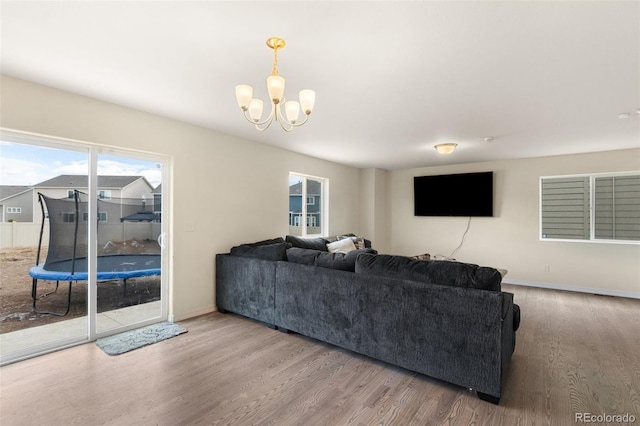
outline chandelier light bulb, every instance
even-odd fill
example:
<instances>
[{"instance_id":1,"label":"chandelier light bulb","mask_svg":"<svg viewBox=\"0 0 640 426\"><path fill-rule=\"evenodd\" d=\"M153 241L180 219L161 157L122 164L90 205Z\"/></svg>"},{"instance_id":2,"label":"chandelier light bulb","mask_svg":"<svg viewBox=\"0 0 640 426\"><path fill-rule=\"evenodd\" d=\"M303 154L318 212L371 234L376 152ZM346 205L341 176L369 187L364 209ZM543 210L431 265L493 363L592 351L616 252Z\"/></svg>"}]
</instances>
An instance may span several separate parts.
<instances>
[{"instance_id":1,"label":"chandelier light bulb","mask_svg":"<svg viewBox=\"0 0 640 426\"><path fill-rule=\"evenodd\" d=\"M251 118L254 122L259 122L261 118L263 109L263 101L260 99L251 99L249 106L249 114Z\"/></svg>"},{"instance_id":2,"label":"chandelier light bulb","mask_svg":"<svg viewBox=\"0 0 640 426\"><path fill-rule=\"evenodd\" d=\"M285 85L285 79L278 75L272 75L267 78L267 85L269 96L271 100L275 105L279 104L282 99L284 93Z\"/></svg>"},{"instance_id":3,"label":"chandelier light bulb","mask_svg":"<svg viewBox=\"0 0 640 426\"><path fill-rule=\"evenodd\" d=\"M315 93L313 90L305 89L306 90L301 90L299 94L300 104L304 113L307 115L310 115L313 109L315 102Z\"/></svg>"},{"instance_id":4,"label":"chandelier light bulb","mask_svg":"<svg viewBox=\"0 0 640 426\"><path fill-rule=\"evenodd\" d=\"M285 110L288 122L291 124L295 124L296 123L299 116L300 110L300 106L299 102L295 101L287 101L285 104Z\"/></svg>"},{"instance_id":5,"label":"chandelier light bulb","mask_svg":"<svg viewBox=\"0 0 640 426\"><path fill-rule=\"evenodd\" d=\"M253 95L253 88L248 85L237 85L235 89L236 93L236 97L238 104L243 111L247 111L249 105Z\"/></svg>"}]
</instances>

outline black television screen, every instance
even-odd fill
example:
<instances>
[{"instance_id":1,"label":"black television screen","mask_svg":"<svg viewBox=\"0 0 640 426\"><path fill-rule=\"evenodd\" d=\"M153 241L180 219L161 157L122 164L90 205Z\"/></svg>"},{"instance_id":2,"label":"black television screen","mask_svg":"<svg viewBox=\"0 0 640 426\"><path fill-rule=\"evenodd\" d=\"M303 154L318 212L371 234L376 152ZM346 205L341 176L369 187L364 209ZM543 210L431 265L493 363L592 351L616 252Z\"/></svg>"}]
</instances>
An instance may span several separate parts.
<instances>
[{"instance_id":1,"label":"black television screen","mask_svg":"<svg viewBox=\"0 0 640 426\"><path fill-rule=\"evenodd\" d=\"M472 173L428 176L414 176L414 196L415 216L452 216L489 217L493 216L493 172L482 172L478 173Z\"/></svg>"}]
</instances>

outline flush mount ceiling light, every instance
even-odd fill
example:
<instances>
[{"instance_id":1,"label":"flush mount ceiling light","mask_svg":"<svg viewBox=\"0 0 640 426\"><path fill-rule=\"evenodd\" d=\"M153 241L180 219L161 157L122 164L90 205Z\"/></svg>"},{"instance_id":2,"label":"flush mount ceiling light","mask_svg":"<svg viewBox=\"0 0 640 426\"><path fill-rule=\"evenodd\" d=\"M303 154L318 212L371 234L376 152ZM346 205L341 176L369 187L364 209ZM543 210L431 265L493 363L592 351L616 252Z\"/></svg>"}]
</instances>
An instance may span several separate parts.
<instances>
[{"instance_id":1,"label":"flush mount ceiling light","mask_svg":"<svg viewBox=\"0 0 640 426\"><path fill-rule=\"evenodd\" d=\"M286 44L283 39L276 37L271 37L265 42L274 52L274 57L272 74L267 79L267 87L271 105L271 112L265 120L261 121L264 102L260 99L253 98L253 88L248 85L238 85L235 90L238 104L242 110L245 117L248 121L255 125L256 129L262 131L267 129L273 121L278 121L282 129L288 132L306 123L313 109L315 101L315 91L306 89L299 92L299 101L286 101L284 97L285 79L278 75L277 64L277 55L278 49L284 48ZM303 122L297 122L301 108L305 115ZM286 118L282 113L281 106L284 102Z\"/></svg>"},{"instance_id":2,"label":"flush mount ceiling light","mask_svg":"<svg viewBox=\"0 0 640 426\"><path fill-rule=\"evenodd\" d=\"M455 150L458 144L454 143L444 143L442 144L438 144L434 146L434 147L439 154L444 154L444 155L453 153Z\"/></svg>"}]
</instances>

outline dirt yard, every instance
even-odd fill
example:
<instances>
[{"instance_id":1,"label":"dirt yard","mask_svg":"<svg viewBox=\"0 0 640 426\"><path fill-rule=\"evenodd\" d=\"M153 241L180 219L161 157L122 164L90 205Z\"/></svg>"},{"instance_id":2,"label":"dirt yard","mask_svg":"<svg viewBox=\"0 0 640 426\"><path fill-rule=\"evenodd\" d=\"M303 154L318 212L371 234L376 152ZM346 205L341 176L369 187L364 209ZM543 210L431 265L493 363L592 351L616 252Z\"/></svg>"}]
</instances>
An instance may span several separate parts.
<instances>
[{"instance_id":1,"label":"dirt yard","mask_svg":"<svg viewBox=\"0 0 640 426\"><path fill-rule=\"evenodd\" d=\"M69 313L63 317L44 314L37 314L33 311L31 294L32 280L28 273L30 268L36 264L37 247L0 249L0 333L8 333L14 331L84 316L87 311L87 285L85 281L74 282L72 286L71 308ZM98 284L98 313L129 306L160 300L160 277L146 277L127 280L127 292L125 298L122 280L105 281ZM56 285L54 281L38 280L38 311L65 312L67 300L68 282L60 282L58 290L54 292ZM42 263L46 257L46 247L40 259Z\"/></svg>"}]
</instances>

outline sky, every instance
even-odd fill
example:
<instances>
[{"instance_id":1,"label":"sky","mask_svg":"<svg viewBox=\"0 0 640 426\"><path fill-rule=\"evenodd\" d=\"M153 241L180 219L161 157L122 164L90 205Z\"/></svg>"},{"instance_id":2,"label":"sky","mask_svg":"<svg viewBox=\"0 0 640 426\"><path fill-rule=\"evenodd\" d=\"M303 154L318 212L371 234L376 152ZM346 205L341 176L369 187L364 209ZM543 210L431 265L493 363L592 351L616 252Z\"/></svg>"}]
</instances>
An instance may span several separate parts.
<instances>
[{"instance_id":1,"label":"sky","mask_svg":"<svg viewBox=\"0 0 640 426\"><path fill-rule=\"evenodd\" d=\"M0 141L0 185L21 185L30 186L63 174L75 174L84 175L88 174L88 154L74 151L55 149L31 145ZM137 175L144 176L154 188L161 183L161 167L155 162L119 156L100 154L98 158L98 175Z\"/></svg>"}]
</instances>

